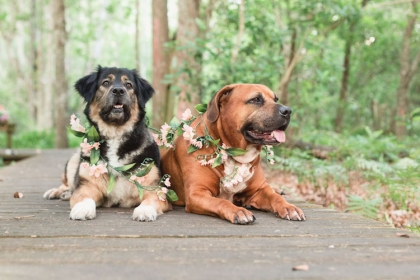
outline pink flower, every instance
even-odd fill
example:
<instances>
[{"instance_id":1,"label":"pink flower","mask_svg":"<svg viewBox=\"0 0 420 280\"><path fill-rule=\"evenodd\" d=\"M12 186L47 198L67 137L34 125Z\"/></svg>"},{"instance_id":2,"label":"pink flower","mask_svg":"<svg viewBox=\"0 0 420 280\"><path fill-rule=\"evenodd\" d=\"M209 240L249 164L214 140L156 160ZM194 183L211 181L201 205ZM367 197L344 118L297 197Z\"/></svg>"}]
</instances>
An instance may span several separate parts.
<instances>
[{"instance_id":1,"label":"pink flower","mask_svg":"<svg viewBox=\"0 0 420 280\"><path fill-rule=\"evenodd\" d=\"M182 113L182 118L180 118L184 121L187 121L191 119L192 118L192 114L190 109L186 109L184 113Z\"/></svg>"},{"instance_id":2,"label":"pink flower","mask_svg":"<svg viewBox=\"0 0 420 280\"><path fill-rule=\"evenodd\" d=\"M202 165L200 166L205 166L209 163L205 160L207 159L202 159L204 160L200 160L199 163Z\"/></svg>"},{"instance_id":3,"label":"pink flower","mask_svg":"<svg viewBox=\"0 0 420 280\"><path fill-rule=\"evenodd\" d=\"M132 175L130 178L130 180L135 181L137 181L140 185L145 182L145 181L147 177L147 175L146 175L142 177L137 177L136 175Z\"/></svg>"},{"instance_id":4,"label":"pink flower","mask_svg":"<svg viewBox=\"0 0 420 280\"><path fill-rule=\"evenodd\" d=\"M269 162L272 166L273 165L275 164L275 161L272 159L270 159Z\"/></svg>"},{"instance_id":5,"label":"pink flower","mask_svg":"<svg viewBox=\"0 0 420 280\"><path fill-rule=\"evenodd\" d=\"M87 142L88 139L86 138L85 137L84 142L81 143L80 146L82 148L82 152L85 153L89 153L93 146L88 143Z\"/></svg>"},{"instance_id":6,"label":"pink flower","mask_svg":"<svg viewBox=\"0 0 420 280\"><path fill-rule=\"evenodd\" d=\"M161 190L165 195L168 191L169 190L165 187L162 187Z\"/></svg>"},{"instance_id":7,"label":"pink flower","mask_svg":"<svg viewBox=\"0 0 420 280\"><path fill-rule=\"evenodd\" d=\"M167 178L166 179L164 182L165 185L169 187L171 186L170 179L169 177Z\"/></svg>"},{"instance_id":8,"label":"pink flower","mask_svg":"<svg viewBox=\"0 0 420 280\"><path fill-rule=\"evenodd\" d=\"M159 200L164 201L166 201L166 193L162 191L163 187L161 190L156 190L156 193L159 199Z\"/></svg>"},{"instance_id":9,"label":"pink flower","mask_svg":"<svg viewBox=\"0 0 420 280\"><path fill-rule=\"evenodd\" d=\"M184 139L190 142L193 140L194 135L193 128L185 124L184 123L182 130L184 131L183 136Z\"/></svg>"},{"instance_id":10,"label":"pink flower","mask_svg":"<svg viewBox=\"0 0 420 280\"><path fill-rule=\"evenodd\" d=\"M99 149L100 143L99 142L95 142L92 146L91 144L91 147L96 149L97 151Z\"/></svg>"},{"instance_id":11,"label":"pink flower","mask_svg":"<svg viewBox=\"0 0 420 280\"><path fill-rule=\"evenodd\" d=\"M83 162L83 164L82 162L80 166L87 169L90 167L88 162Z\"/></svg>"},{"instance_id":12,"label":"pink flower","mask_svg":"<svg viewBox=\"0 0 420 280\"><path fill-rule=\"evenodd\" d=\"M106 167L107 164L106 163L104 164L94 165L90 166L89 174L90 176L94 176L98 178L101 175L105 173L108 173L108 171Z\"/></svg>"},{"instance_id":13,"label":"pink flower","mask_svg":"<svg viewBox=\"0 0 420 280\"><path fill-rule=\"evenodd\" d=\"M197 139L192 139L191 142L191 144L200 149L203 147L203 143L200 141L195 140Z\"/></svg>"},{"instance_id":14,"label":"pink flower","mask_svg":"<svg viewBox=\"0 0 420 280\"><path fill-rule=\"evenodd\" d=\"M158 146L162 146L163 144L163 143L161 139L159 139L159 135L154 133L152 133L152 135L154 139Z\"/></svg>"},{"instance_id":15,"label":"pink flower","mask_svg":"<svg viewBox=\"0 0 420 280\"><path fill-rule=\"evenodd\" d=\"M85 126L84 128L80 123L80 119L79 119L73 114L72 113L70 120L71 129L75 131L78 131L84 133L86 132Z\"/></svg>"}]
</instances>

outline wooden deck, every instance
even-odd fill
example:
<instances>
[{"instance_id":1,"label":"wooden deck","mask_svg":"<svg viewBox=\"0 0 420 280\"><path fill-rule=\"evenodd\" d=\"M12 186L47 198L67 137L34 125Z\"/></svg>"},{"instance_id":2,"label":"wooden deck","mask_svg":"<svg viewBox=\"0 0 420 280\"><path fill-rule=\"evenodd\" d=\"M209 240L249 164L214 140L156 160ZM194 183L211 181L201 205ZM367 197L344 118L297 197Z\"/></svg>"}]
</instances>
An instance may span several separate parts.
<instances>
[{"instance_id":1,"label":"wooden deck","mask_svg":"<svg viewBox=\"0 0 420 280\"><path fill-rule=\"evenodd\" d=\"M293 201L305 211L307 222L295 222L282 220L269 213L253 211L257 219L256 223L246 226L234 225L216 218L185 213L181 207L161 216L154 222L135 222L131 220L132 209L113 208L109 209L104 208L98 209L97 218L90 221L73 221L69 219L69 202L44 200L41 195L48 189L59 185L64 164L73 151L69 150L46 151L13 165L0 169L0 279L202 279L306 279L420 279L420 237L407 231L392 228L386 224L351 214L343 213L302 202ZM293 266L308 264L308 271L292 271ZM24 198L13 197L15 192L23 192ZM410 238L399 237L396 233L407 233Z\"/></svg>"}]
</instances>

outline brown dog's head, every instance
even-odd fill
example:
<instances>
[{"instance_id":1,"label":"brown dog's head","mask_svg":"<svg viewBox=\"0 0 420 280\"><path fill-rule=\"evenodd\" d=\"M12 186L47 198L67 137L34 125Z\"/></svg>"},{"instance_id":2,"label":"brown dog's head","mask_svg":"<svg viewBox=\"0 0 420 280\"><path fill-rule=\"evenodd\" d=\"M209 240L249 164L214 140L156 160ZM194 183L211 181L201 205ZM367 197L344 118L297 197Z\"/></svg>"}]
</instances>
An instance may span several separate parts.
<instances>
[{"instance_id":1,"label":"brown dog's head","mask_svg":"<svg viewBox=\"0 0 420 280\"><path fill-rule=\"evenodd\" d=\"M133 117L143 119L145 112L145 105L154 93L153 89L147 81L139 77L136 70L129 70L125 68L110 68L98 66L97 71L80 79L76 82L75 87L79 94L84 98L87 103L85 113L87 117L97 123L100 120L109 125L123 125Z\"/></svg>"},{"instance_id":2,"label":"brown dog's head","mask_svg":"<svg viewBox=\"0 0 420 280\"><path fill-rule=\"evenodd\" d=\"M290 121L291 109L287 107L277 103L278 99L272 91L267 86L256 84L234 84L223 87L212 99L209 104L207 114L207 120L213 123L219 121L223 124L224 135L235 135L231 141L242 147L247 144L270 145L275 145L285 141L284 131L287 127ZM244 138L246 144L242 143Z\"/></svg>"}]
</instances>

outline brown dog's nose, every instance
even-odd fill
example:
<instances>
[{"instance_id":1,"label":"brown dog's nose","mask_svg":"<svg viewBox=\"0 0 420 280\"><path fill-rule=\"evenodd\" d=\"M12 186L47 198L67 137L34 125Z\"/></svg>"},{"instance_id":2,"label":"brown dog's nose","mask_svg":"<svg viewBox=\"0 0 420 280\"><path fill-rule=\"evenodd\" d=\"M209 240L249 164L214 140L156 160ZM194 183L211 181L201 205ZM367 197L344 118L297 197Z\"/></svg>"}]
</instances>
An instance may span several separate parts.
<instances>
[{"instance_id":1,"label":"brown dog's nose","mask_svg":"<svg viewBox=\"0 0 420 280\"><path fill-rule=\"evenodd\" d=\"M281 115L287 117L289 117L290 116L292 112L291 108L290 108L286 106L281 105L279 109Z\"/></svg>"},{"instance_id":2,"label":"brown dog's nose","mask_svg":"<svg viewBox=\"0 0 420 280\"><path fill-rule=\"evenodd\" d=\"M125 90L125 89L121 87L117 87L113 89L112 92L114 95L124 95L126 91Z\"/></svg>"}]
</instances>

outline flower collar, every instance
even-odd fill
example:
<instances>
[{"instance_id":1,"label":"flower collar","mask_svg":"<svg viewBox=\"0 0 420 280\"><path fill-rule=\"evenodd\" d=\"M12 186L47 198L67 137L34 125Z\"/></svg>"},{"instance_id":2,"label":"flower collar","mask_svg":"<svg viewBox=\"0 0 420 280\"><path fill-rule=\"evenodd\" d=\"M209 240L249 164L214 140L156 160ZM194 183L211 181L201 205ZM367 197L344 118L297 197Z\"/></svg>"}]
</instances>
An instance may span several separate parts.
<instances>
[{"instance_id":1,"label":"flower collar","mask_svg":"<svg viewBox=\"0 0 420 280\"><path fill-rule=\"evenodd\" d=\"M191 127L192 122L198 118L193 116L189 108L182 115L181 122L176 118L172 119L169 125L166 123L161 127L160 131L156 130L152 134L157 144L166 148L174 148L174 141L176 136L181 134L185 141L189 142L188 154L206 147L214 146L214 152L210 154L199 154L196 158L202 166L210 166L214 168L226 163L229 159L234 160L239 163L227 174L225 169L225 176L220 179L220 186L228 186L235 185L243 181L244 177L248 175L250 167L249 161L245 160L245 156L249 151L239 148L228 147L224 143L220 143L220 139L214 139L210 134L202 119L195 127ZM266 154L267 163L274 164L274 154L270 146L266 145L262 147ZM194 106L201 118L207 109L207 105L203 104ZM204 135L200 136L196 135L196 129L202 122L204 126Z\"/></svg>"},{"instance_id":2,"label":"flower collar","mask_svg":"<svg viewBox=\"0 0 420 280\"><path fill-rule=\"evenodd\" d=\"M102 174L109 173L109 185L107 191L108 195L112 191L115 185L116 176L124 178L137 186L140 198L142 199L144 190L149 191L155 191L161 201L165 201L166 197L170 201L175 201L179 199L173 190L168 189L170 186L170 175L164 174L157 186L144 186L142 185L145 181L154 164L153 159L147 158L142 162L138 168L131 170L137 163L133 163L122 166L111 166L100 154L100 145L105 141L101 139L95 126L88 126L86 127L80 124L80 119L73 114L72 113L70 120L70 126L69 131L76 136L83 138L83 142L80 144L81 150L81 155L86 155L89 157L89 161L85 160L83 156L81 156L81 167L89 170L89 175L91 176L100 177Z\"/></svg>"}]
</instances>

